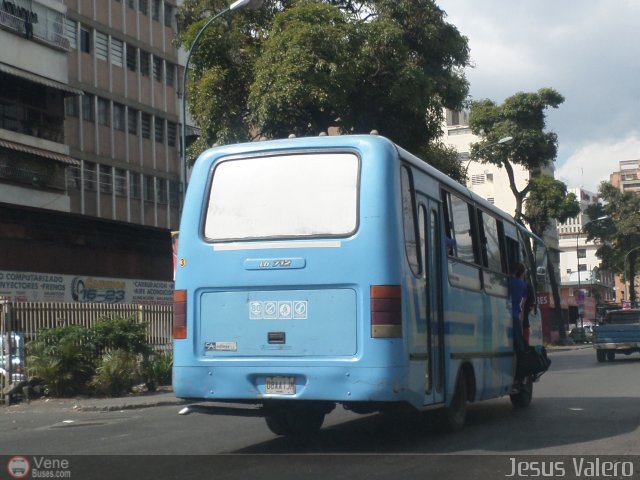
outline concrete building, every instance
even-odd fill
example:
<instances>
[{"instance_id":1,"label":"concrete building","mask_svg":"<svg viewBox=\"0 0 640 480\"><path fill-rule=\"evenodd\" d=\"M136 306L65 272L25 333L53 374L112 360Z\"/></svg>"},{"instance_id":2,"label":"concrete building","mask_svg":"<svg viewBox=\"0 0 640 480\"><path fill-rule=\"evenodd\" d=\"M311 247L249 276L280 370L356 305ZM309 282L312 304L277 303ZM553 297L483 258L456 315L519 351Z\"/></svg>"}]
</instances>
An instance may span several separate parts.
<instances>
[{"instance_id":1,"label":"concrete building","mask_svg":"<svg viewBox=\"0 0 640 480\"><path fill-rule=\"evenodd\" d=\"M583 303L594 307L583 312L583 320L591 324L595 319L595 308L597 304L615 300L614 277L612 273L600 267L602 261L595 255L599 245L591 241L587 241L587 236L583 231L583 226L592 221L585 212L589 205L598 203L598 198L596 194L583 188L573 188L568 191L574 193L580 205L580 213L575 217L557 225L559 237L561 290L561 295L569 309L569 319L571 323L577 323L577 319L580 313L577 298L592 297L593 301L589 300Z\"/></svg>"},{"instance_id":2,"label":"concrete building","mask_svg":"<svg viewBox=\"0 0 640 480\"><path fill-rule=\"evenodd\" d=\"M3 0L0 4L0 190L0 271L38 272L171 281L172 276L170 231L178 228L181 198L179 140L182 71L174 41L176 33L176 1L148 0Z\"/></svg>"},{"instance_id":3,"label":"concrete building","mask_svg":"<svg viewBox=\"0 0 640 480\"><path fill-rule=\"evenodd\" d=\"M618 188L622 191L640 192L640 159L636 160L619 161L619 171L613 172L610 176L610 182L614 187Z\"/></svg>"}]
</instances>

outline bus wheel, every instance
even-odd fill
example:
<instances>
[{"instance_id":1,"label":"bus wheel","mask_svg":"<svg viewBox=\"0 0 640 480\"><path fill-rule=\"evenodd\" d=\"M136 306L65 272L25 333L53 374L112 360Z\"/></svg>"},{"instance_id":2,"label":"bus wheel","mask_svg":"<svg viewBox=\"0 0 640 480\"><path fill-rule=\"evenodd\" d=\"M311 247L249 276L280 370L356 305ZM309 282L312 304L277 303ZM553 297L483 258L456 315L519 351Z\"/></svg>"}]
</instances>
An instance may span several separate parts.
<instances>
[{"instance_id":1,"label":"bus wheel","mask_svg":"<svg viewBox=\"0 0 640 480\"><path fill-rule=\"evenodd\" d=\"M602 363L606 361L606 352L603 350L598 349L597 351L596 349L597 361L601 363Z\"/></svg>"},{"instance_id":2,"label":"bus wheel","mask_svg":"<svg viewBox=\"0 0 640 480\"><path fill-rule=\"evenodd\" d=\"M467 386L465 374L461 371L459 371L452 400L449 406L445 407L441 413L440 411L440 424L445 431L454 432L461 430L463 427L466 419L467 403Z\"/></svg>"},{"instance_id":3,"label":"bus wheel","mask_svg":"<svg viewBox=\"0 0 640 480\"><path fill-rule=\"evenodd\" d=\"M613 362L615 359L615 352L611 350L610 350L606 352L606 356L608 361Z\"/></svg>"},{"instance_id":4,"label":"bus wheel","mask_svg":"<svg viewBox=\"0 0 640 480\"><path fill-rule=\"evenodd\" d=\"M316 409L295 407L287 409L280 408L269 411L265 416L266 423L268 427L274 434L286 436L289 435L307 435L319 431L324 421L325 413Z\"/></svg>"},{"instance_id":5,"label":"bus wheel","mask_svg":"<svg viewBox=\"0 0 640 480\"><path fill-rule=\"evenodd\" d=\"M531 377L527 377L522 383L519 389L518 393L510 394L510 399L513 406L517 408L522 408L527 407L531 404L533 391L533 383Z\"/></svg>"}]
</instances>

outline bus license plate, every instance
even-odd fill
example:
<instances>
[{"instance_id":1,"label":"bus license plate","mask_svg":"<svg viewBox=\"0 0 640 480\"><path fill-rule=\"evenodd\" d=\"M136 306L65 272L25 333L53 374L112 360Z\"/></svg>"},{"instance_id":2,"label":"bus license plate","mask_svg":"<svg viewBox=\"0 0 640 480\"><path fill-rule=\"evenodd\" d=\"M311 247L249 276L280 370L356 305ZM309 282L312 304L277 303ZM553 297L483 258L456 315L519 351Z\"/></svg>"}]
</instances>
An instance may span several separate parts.
<instances>
[{"instance_id":1,"label":"bus license plate","mask_svg":"<svg viewBox=\"0 0 640 480\"><path fill-rule=\"evenodd\" d=\"M296 392L296 385L294 376L270 376L266 377L265 384L265 394L275 394L294 395Z\"/></svg>"}]
</instances>

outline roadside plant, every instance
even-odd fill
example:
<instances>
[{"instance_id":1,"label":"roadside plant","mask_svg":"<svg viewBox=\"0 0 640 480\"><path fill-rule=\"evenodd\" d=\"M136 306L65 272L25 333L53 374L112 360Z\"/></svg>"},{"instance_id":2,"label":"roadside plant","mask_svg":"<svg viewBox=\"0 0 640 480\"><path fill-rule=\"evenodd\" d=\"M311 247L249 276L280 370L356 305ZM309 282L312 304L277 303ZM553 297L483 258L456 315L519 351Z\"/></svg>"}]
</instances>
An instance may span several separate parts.
<instances>
[{"instance_id":1,"label":"roadside plant","mask_svg":"<svg viewBox=\"0 0 640 480\"><path fill-rule=\"evenodd\" d=\"M92 329L96 346L100 352L104 353L114 350L121 350L129 353L146 357L152 352L146 338L147 324L137 322L135 316L126 317L116 316L112 317L105 317L99 320Z\"/></svg>"},{"instance_id":2,"label":"roadside plant","mask_svg":"<svg viewBox=\"0 0 640 480\"><path fill-rule=\"evenodd\" d=\"M172 378L173 358L173 353L169 350L153 353L147 361L145 368L145 375L147 379L147 387L151 390L155 390L157 386L171 385Z\"/></svg>"},{"instance_id":3,"label":"roadside plant","mask_svg":"<svg viewBox=\"0 0 640 480\"><path fill-rule=\"evenodd\" d=\"M94 361L96 353L96 348L91 331L85 327L78 325L68 325L44 330L40 334L39 338L26 344L28 376L40 379L44 385L45 391L55 396L69 396L85 392L88 382L93 374L95 366Z\"/></svg>"},{"instance_id":4,"label":"roadside plant","mask_svg":"<svg viewBox=\"0 0 640 480\"><path fill-rule=\"evenodd\" d=\"M141 380L139 356L130 352L120 349L116 349L104 354L90 383L97 393L110 396L118 396L129 392L133 386Z\"/></svg>"}]
</instances>

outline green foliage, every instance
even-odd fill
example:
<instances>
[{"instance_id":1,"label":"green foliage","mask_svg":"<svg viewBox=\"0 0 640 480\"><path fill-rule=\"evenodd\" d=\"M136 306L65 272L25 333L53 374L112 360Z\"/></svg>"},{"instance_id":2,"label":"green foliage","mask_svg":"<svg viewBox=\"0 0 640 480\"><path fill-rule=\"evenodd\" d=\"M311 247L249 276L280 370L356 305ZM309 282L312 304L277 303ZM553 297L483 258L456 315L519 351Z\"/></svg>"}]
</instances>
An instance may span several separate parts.
<instances>
[{"instance_id":1,"label":"green foliage","mask_svg":"<svg viewBox=\"0 0 640 480\"><path fill-rule=\"evenodd\" d=\"M151 351L146 339L146 324L137 322L135 316L127 318L116 316L108 318L104 318L97 322L92 330L95 344L100 351L116 350L121 350L133 354L148 355Z\"/></svg>"},{"instance_id":2,"label":"green foliage","mask_svg":"<svg viewBox=\"0 0 640 480\"><path fill-rule=\"evenodd\" d=\"M148 386L153 389L157 386L171 385L173 362L173 356L172 351L168 350L153 354L149 359L145 366L145 374Z\"/></svg>"},{"instance_id":3,"label":"green foliage","mask_svg":"<svg viewBox=\"0 0 640 480\"><path fill-rule=\"evenodd\" d=\"M138 356L128 351L119 349L115 349L103 355L103 356L90 383L97 393L113 396L118 396L126 393L130 391L132 386L139 382L141 378L139 365Z\"/></svg>"},{"instance_id":4,"label":"green foliage","mask_svg":"<svg viewBox=\"0 0 640 480\"><path fill-rule=\"evenodd\" d=\"M567 188L564 183L548 175L541 175L531 179L531 189L525 201L525 210L524 219L530 226L532 232L541 237L553 219L563 222L570 218L577 216L580 212L580 206L574 193L567 193Z\"/></svg>"},{"instance_id":5,"label":"green foliage","mask_svg":"<svg viewBox=\"0 0 640 480\"><path fill-rule=\"evenodd\" d=\"M608 182L602 182L598 191L600 202L587 208L587 213L591 219L603 219L586 224L584 228L589 240L597 239L602 246L595 252L601 260L604 267L614 272L625 274L627 279L635 278L640 258L640 249L632 250L640 246L640 195L629 191L623 192ZM630 288L631 300L635 300L635 289ZM627 272L624 272L626 263Z\"/></svg>"},{"instance_id":6,"label":"green foliage","mask_svg":"<svg viewBox=\"0 0 640 480\"><path fill-rule=\"evenodd\" d=\"M84 327L77 325L69 325L45 330L37 340L28 343L26 347L28 375L37 377L42 380L46 390L56 396L63 396L72 395L86 391L86 386L94 370L94 361L96 350L91 331Z\"/></svg>"},{"instance_id":7,"label":"green foliage","mask_svg":"<svg viewBox=\"0 0 640 480\"><path fill-rule=\"evenodd\" d=\"M518 191L513 172L513 165L519 165L532 172L551 165L557 155L557 135L553 132L545 132L545 109L556 108L564 102L564 97L551 88L542 88L536 92L526 93L520 92L506 99L499 105L488 99L472 102L469 119L469 126L474 134L481 136L482 141L471 145L471 158L486 163L494 164L504 168L509 176L510 187L516 200L515 219L520 221L522 217L522 209L524 200L532 186L531 182ZM513 137L512 143L496 144L500 139L508 136Z\"/></svg>"},{"instance_id":8,"label":"green foliage","mask_svg":"<svg viewBox=\"0 0 640 480\"><path fill-rule=\"evenodd\" d=\"M166 379L167 363L171 364L171 358L166 358L166 354L158 356L149 362L147 358L152 352L146 340L146 325L137 322L134 317L127 318L117 317L103 318L90 329L79 325L72 325L43 330L37 339L26 344L28 374L42 379L47 391L54 396L65 396L83 393L90 393L92 389L102 394L117 395L127 391L142 379L142 366L145 365L145 375L150 374L154 382L162 384Z\"/></svg>"},{"instance_id":9,"label":"green foliage","mask_svg":"<svg viewBox=\"0 0 640 480\"><path fill-rule=\"evenodd\" d=\"M378 0L352 1L266 0L259 11L240 10L230 13L207 28L191 58L192 69L188 87L189 110L201 130L201 136L189 149L190 160L211 144L225 144L251 139L257 136L284 137L291 133L299 135L316 135L334 128L343 133L368 133L373 129L413 152L424 151L441 133L442 107L461 109L468 91L468 84L462 69L469 64L468 40L452 25L445 21L445 13L431 0ZM186 0L179 11L180 43L188 49L212 12L219 12L228 6L223 0Z\"/></svg>"}]
</instances>

